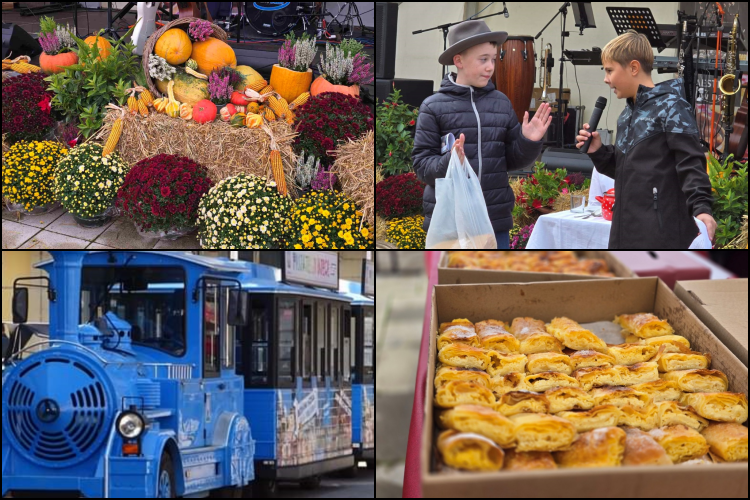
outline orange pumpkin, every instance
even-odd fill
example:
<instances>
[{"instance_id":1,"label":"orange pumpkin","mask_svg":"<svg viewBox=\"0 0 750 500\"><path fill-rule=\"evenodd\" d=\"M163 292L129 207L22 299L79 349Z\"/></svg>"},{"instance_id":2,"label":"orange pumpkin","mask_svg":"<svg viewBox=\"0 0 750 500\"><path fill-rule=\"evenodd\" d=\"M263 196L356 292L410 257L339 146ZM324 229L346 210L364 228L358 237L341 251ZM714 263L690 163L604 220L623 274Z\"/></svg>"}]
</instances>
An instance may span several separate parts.
<instances>
[{"instance_id":1,"label":"orange pumpkin","mask_svg":"<svg viewBox=\"0 0 750 500\"><path fill-rule=\"evenodd\" d=\"M229 66L234 69L237 64L236 56L232 48L224 42L210 36L207 40L194 42L192 45L192 53L190 57L196 61L198 65L198 71L204 75L208 75L213 71Z\"/></svg>"},{"instance_id":2,"label":"orange pumpkin","mask_svg":"<svg viewBox=\"0 0 750 500\"><path fill-rule=\"evenodd\" d=\"M92 47L96 44L99 49L99 54L98 61L108 57L112 48L110 42L106 39L100 36L89 36L83 41L87 44Z\"/></svg>"},{"instance_id":3,"label":"orange pumpkin","mask_svg":"<svg viewBox=\"0 0 750 500\"><path fill-rule=\"evenodd\" d=\"M192 44L186 32L178 28L173 28L166 31L157 41L154 50L155 54L165 59L170 65L178 65L183 63L189 59L192 51Z\"/></svg>"},{"instance_id":4,"label":"orange pumpkin","mask_svg":"<svg viewBox=\"0 0 750 500\"><path fill-rule=\"evenodd\" d=\"M334 85L330 83L321 76L318 76L312 83L310 90L310 95L315 96L325 92L336 92L349 95L356 97L359 97L359 86L355 84L351 86L339 85Z\"/></svg>"},{"instance_id":5,"label":"orange pumpkin","mask_svg":"<svg viewBox=\"0 0 750 500\"><path fill-rule=\"evenodd\" d=\"M45 74L53 74L63 72L65 67L78 63L78 57L75 52L68 52L55 55L49 55L44 52L40 56L40 66Z\"/></svg>"}]
</instances>

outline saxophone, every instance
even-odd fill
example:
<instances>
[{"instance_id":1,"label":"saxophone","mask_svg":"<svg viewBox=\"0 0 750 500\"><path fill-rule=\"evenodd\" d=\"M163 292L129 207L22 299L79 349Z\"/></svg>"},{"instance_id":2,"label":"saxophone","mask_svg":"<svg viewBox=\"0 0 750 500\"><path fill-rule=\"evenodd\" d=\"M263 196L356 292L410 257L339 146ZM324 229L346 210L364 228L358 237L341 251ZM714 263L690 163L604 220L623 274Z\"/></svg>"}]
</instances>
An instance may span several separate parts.
<instances>
[{"instance_id":1,"label":"saxophone","mask_svg":"<svg viewBox=\"0 0 750 500\"><path fill-rule=\"evenodd\" d=\"M721 113L722 117L722 122L726 125L731 124L733 112L733 96L739 91L740 87L734 88L735 82L735 77L736 59L737 55L736 38L739 25L739 14L735 14L732 30L729 39L725 64L725 75L719 80L719 89L723 95L723 100Z\"/></svg>"}]
</instances>

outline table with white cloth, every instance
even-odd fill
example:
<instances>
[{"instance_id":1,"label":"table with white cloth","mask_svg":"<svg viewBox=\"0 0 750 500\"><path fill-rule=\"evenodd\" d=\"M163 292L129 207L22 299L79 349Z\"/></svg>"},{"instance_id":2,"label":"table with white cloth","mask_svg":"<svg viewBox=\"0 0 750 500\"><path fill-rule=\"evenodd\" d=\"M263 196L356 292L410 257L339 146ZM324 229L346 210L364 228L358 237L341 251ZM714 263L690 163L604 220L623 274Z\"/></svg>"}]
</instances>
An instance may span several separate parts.
<instances>
[{"instance_id":1,"label":"table with white cloth","mask_svg":"<svg viewBox=\"0 0 750 500\"><path fill-rule=\"evenodd\" d=\"M607 249L612 222L606 220L602 217L574 218L575 214L568 210L540 216L535 225L526 247L528 249ZM701 234L691 244L690 249L710 249L711 245L704 222L694 218Z\"/></svg>"}]
</instances>

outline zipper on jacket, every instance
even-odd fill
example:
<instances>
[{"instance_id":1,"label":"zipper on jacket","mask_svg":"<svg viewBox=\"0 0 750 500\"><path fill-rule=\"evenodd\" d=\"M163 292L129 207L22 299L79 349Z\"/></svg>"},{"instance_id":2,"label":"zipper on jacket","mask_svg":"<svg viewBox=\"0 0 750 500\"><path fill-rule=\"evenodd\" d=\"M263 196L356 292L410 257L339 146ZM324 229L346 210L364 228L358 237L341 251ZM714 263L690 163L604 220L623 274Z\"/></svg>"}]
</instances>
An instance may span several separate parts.
<instances>
[{"instance_id":1,"label":"zipper on jacket","mask_svg":"<svg viewBox=\"0 0 750 500\"><path fill-rule=\"evenodd\" d=\"M653 189L653 195L654 209L656 212L660 228L663 232L663 227L662 218L660 212L658 211L657 204L657 189L655 186Z\"/></svg>"},{"instance_id":2,"label":"zipper on jacket","mask_svg":"<svg viewBox=\"0 0 750 500\"><path fill-rule=\"evenodd\" d=\"M482 165L481 142L481 127L480 118L473 99L473 88L469 85L471 103L477 119L478 133L478 149L479 169L479 173L478 178L481 187L482 169Z\"/></svg>"}]
</instances>

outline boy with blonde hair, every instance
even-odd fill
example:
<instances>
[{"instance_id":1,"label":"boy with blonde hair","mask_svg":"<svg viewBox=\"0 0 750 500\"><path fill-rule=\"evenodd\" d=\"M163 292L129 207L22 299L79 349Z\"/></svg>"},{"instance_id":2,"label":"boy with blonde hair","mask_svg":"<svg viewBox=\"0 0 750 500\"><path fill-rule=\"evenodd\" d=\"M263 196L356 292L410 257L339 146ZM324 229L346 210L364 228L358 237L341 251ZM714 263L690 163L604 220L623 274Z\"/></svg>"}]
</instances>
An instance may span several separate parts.
<instances>
[{"instance_id":1,"label":"boy with blonde hair","mask_svg":"<svg viewBox=\"0 0 750 500\"><path fill-rule=\"evenodd\" d=\"M700 143L693 110L685 98L682 79L669 80L655 85L651 78L654 58L652 49L646 36L631 30L608 42L601 55L605 73L604 81L619 99L627 99L627 105L618 119L616 145L603 146L598 132L591 133L587 123L576 138L579 149L588 137L593 136L588 153L598 172L615 179L615 205L609 243L609 249L638 248L643 249L678 248L687 249L699 233L694 217L705 223L709 238L713 241L716 224L711 214L712 198L704 151Z\"/></svg>"}]
</instances>

